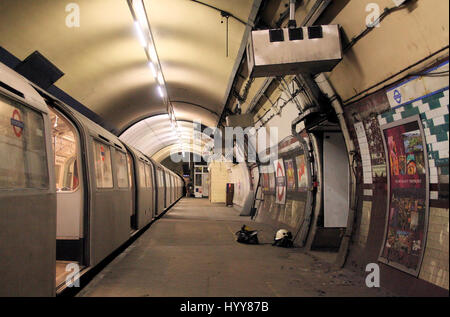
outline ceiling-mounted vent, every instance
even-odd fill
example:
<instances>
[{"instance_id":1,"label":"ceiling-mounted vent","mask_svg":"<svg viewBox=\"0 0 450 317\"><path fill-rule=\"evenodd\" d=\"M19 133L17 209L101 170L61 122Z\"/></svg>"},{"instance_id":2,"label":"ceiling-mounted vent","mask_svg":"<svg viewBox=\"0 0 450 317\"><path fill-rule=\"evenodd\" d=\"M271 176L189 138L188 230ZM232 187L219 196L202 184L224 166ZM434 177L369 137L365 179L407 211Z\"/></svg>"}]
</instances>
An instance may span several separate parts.
<instances>
[{"instance_id":1,"label":"ceiling-mounted vent","mask_svg":"<svg viewBox=\"0 0 450 317\"><path fill-rule=\"evenodd\" d=\"M65 74L60 70L46 58L41 54L37 50L31 54L24 60L13 69L23 76L43 89L46 90L51 86L59 79Z\"/></svg>"},{"instance_id":2,"label":"ceiling-mounted vent","mask_svg":"<svg viewBox=\"0 0 450 317\"><path fill-rule=\"evenodd\" d=\"M327 72L332 70L342 58L342 54L339 25L323 25L298 28L289 28L270 30L260 30L252 31L247 48L248 63L251 77L269 77L289 75L301 73L310 73L314 74L322 72Z\"/></svg>"}]
</instances>

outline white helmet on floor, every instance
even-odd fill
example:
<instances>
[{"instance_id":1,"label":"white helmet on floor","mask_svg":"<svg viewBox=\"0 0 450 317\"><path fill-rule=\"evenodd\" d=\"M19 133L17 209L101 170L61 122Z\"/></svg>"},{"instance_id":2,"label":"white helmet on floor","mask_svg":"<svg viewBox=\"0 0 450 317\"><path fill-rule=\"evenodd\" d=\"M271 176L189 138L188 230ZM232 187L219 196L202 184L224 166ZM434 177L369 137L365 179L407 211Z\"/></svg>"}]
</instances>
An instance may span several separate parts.
<instances>
[{"instance_id":1,"label":"white helmet on floor","mask_svg":"<svg viewBox=\"0 0 450 317\"><path fill-rule=\"evenodd\" d=\"M275 238L275 240L280 240L287 236L289 236L289 232L288 231L284 229L281 229L277 231Z\"/></svg>"}]
</instances>

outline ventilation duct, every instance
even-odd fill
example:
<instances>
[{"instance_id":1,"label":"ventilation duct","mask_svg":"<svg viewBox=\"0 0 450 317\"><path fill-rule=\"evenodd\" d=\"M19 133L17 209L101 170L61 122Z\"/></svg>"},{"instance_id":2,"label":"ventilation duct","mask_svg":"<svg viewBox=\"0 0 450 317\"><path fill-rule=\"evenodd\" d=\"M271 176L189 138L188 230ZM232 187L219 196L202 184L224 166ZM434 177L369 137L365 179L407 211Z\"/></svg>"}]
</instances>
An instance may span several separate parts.
<instances>
[{"instance_id":1,"label":"ventilation duct","mask_svg":"<svg viewBox=\"0 0 450 317\"><path fill-rule=\"evenodd\" d=\"M60 70L45 57L37 51L36 51L31 54L24 60L17 65L14 70L23 76L43 89L46 90L51 86L59 79L65 74Z\"/></svg>"},{"instance_id":2,"label":"ventilation duct","mask_svg":"<svg viewBox=\"0 0 450 317\"><path fill-rule=\"evenodd\" d=\"M251 77L268 77L290 75L301 73L310 73L314 74L322 72L329 72L342 60L342 52L339 28L339 25L320 25L322 26L298 27L252 31L247 47L247 53L248 65Z\"/></svg>"}]
</instances>

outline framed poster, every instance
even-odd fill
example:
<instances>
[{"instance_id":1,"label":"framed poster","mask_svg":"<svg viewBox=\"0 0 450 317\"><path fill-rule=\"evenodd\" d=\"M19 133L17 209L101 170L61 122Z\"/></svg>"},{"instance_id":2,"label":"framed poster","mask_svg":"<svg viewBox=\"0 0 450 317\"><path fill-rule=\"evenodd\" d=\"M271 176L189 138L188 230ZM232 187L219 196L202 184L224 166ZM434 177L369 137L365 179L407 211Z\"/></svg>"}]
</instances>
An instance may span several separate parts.
<instances>
[{"instance_id":1,"label":"framed poster","mask_svg":"<svg viewBox=\"0 0 450 317\"><path fill-rule=\"evenodd\" d=\"M274 192L276 187L275 182L275 175L272 171L271 174L269 171L268 175L269 179L269 191Z\"/></svg>"},{"instance_id":2,"label":"framed poster","mask_svg":"<svg viewBox=\"0 0 450 317\"><path fill-rule=\"evenodd\" d=\"M388 201L384 239L379 259L382 262L416 276L419 272L423 256L426 240L428 223L429 185L428 164L425 138L419 115L382 126L383 138L388 166Z\"/></svg>"},{"instance_id":3,"label":"framed poster","mask_svg":"<svg viewBox=\"0 0 450 317\"><path fill-rule=\"evenodd\" d=\"M305 158L304 154L301 154L296 157L297 176L298 184L298 190L301 191L306 191L308 187L308 179L307 175Z\"/></svg>"},{"instance_id":4,"label":"framed poster","mask_svg":"<svg viewBox=\"0 0 450 317\"><path fill-rule=\"evenodd\" d=\"M267 173L263 173L265 174L262 174L263 187L263 191L266 192L270 191L269 190L269 174Z\"/></svg>"},{"instance_id":5,"label":"framed poster","mask_svg":"<svg viewBox=\"0 0 450 317\"><path fill-rule=\"evenodd\" d=\"M287 186L287 190L295 190L295 175L294 164L292 159L288 159L284 161L284 162L286 174Z\"/></svg>"},{"instance_id":6,"label":"framed poster","mask_svg":"<svg viewBox=\"0 0 450 317\"><path fill-rule=\"evenodd\" d=\"M285 170L284 166L283 159L279 159L275 161L274 160L274 164L276 179L276 191L275 189L276 203L279 204L285 204L286 200L286 185Z\"/></svg>"}]
</instances>

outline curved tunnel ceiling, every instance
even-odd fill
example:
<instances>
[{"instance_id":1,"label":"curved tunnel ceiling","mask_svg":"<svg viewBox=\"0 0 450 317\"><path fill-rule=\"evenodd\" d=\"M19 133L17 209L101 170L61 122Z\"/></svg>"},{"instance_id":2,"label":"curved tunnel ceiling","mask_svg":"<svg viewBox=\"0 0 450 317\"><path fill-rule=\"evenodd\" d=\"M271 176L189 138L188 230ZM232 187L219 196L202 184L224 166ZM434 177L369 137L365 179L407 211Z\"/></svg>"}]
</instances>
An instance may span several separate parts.
<instances>
[{"instance_id":1,"label":"curved tunnel ceiling","mask_svg":"<svg viewBox=\"0 0 450 317\"><path fill-rule=\"evenodd\" d=\"M203 134L194 137L194 129L193 122L178 120L178 128L174 129L169 123L169 116L165 114L153 116L142 120L133 125L124 132L120 137L121 140L132 145L144 153L152 157L157 161L161 161L170 154L172 150L179 152L179 151L190 152L201 155L206 144L211 141L210 137ZM154 156L159 153L158 157ZM163 157L160 153L164 153Z\"/></svg>"},{"instance_id":2,"label":"curved tunnel ceiling","mask_svg":"<svg viewBox=\"0 0 450 317\"><path fill-rule=\"evenodd\" d=\"M139 119L167 112L164 104L157 92L155 82L148 66L146 56L133 27L133 18L126 0L77 0L80 10L80 27L68 28L65 21L70 12L65 12L68 2L49 0L1 0L0 5L0 27L2 31L0 45L22 60L36 50L45 56L66 74L55 84L120 130L121 132ZM220 12L190 0L144 0L147 13L165 80L168 94L178 120L201 120L205 126L216 126L223 107L225 96L245 31L245 25L233 18L229 18L229 50L226 58L226 19L221 17ZM253 8L254 0L205 0L201 2L228 12L247 22ZM141 139L154 137L141 132ZM171 128L169 120L161 129Z\"/></svg>"}]
</instances>

